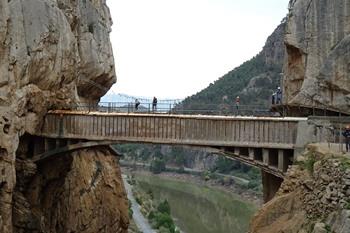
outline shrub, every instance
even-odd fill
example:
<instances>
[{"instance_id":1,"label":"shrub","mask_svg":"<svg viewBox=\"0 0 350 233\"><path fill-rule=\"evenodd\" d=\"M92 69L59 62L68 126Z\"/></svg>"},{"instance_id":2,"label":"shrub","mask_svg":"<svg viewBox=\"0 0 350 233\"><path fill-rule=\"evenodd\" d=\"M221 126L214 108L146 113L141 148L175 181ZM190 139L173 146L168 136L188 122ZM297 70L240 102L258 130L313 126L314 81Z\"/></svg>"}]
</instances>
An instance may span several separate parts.
<instances>
[{"instance_id":1,"label":"shrub","mask_svg":"<svg viewBox=\"0 0 350 233\"><path fill-rule=\"evenodd\" d=\"M150 171L155 174L157 174L161 173L161 172L166 170L166 164L164 159L160 158L159 159L158 157L154 159L151 163L150 167Z\"/></svg>"},{"instance_id":2,"label":"shrub","mask_svg":"<svg viewBox=\"0 0 350 233\"><path fill-rule=\"evenodd\" d=\"M170 206L167 200L165 200L159 204L157 209L160 213L164 213L165 215L165 213L170 215Z\"/></svg>"}]
</instances>

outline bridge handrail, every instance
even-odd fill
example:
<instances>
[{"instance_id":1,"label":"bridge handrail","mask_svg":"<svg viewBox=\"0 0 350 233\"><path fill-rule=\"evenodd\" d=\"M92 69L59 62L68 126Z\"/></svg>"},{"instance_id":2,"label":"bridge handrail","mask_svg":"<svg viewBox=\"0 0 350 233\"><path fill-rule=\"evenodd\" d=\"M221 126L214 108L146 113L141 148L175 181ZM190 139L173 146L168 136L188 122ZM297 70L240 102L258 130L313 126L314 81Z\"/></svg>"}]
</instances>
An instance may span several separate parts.
<instances>
[{"instance_id":1,"label":"bridge handrail","mask_svg":"<svg viewBox=\"0 0 350 233\"><path fill-rule=\"evenodd\" d=\"M74 104L66 108L69 109L83 111L89 111L106 112L113 113L111 112L144 113L156 113L179 114L195 114L218 115L240 115L249 116L253 115L264 116L275 116L277 113L271 112L269 108L259 105L241 105L237 107L235 104L224 104L220 105L210 104L203 104L191 105L191 108L184 107L180 104L157 103L156 107L154 109L151 102L141 102L137 110L134 102L99 102L98 105L86 104Z\"/></svg>"}]
</instances>

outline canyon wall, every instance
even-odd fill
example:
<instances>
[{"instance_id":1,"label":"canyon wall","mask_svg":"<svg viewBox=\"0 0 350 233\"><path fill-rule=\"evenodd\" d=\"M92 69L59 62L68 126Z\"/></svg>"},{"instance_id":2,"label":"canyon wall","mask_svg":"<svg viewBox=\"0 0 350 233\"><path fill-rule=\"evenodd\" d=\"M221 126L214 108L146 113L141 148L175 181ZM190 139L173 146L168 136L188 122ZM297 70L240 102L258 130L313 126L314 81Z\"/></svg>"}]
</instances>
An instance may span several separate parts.
<instances>
[{"instance_id":1,"label":"canyon wall","mask_svg":"<svg viewBox=\"0 0 350 233\"><path fill-rule=\"evenodd\" d=\"M311 106L316 106L322 108L328 108L343 112L350 113L350 51L350 2L347 0L336 0L332 1L324 0L290 0L290 10L286 30L285 41L287 52L284 65L284 103Z\"/></svg>"},{"instance_id":2,"label":"canyon wall","mask_svg":"<svg viewBox=\"0 0 350 233\"><path fill-rule=\"evenodd\" d=\"M326 108L341 112L350 113L350 74L349 70L350 64L350 2L346 0L291 0L285 35L286 55L284 63L284 74L283 85L284 89L283 102L288 105L302 105L313 107ZM304 233L308 232L315 233L324 233L328 232L341 233L350 232L349 210L350 178L350 160L342 154L337 154L318 145L309 145L304 153L299 155L294 165L288 169L285 179L275 197L261 208L252 220L250 233Z\"/></svg>"},{"instance_id":3,"label":"canyon wall","mask_svg":"<svg viewBox=\"0 0 350 233\"><path fill-rule=\"evenodd\" d=\"M303 154L299 156L297 164L290 167L284 180L279 190L273 199L264 205L256 214L251 222L250 233L325 233L329 232L336 233L346 233L350 231L350 212L349 208L350 180L350 160L337 154L333 154L324 148L316 145L309 145L307 149Z\"/></svg>"},{"instance_id":4,"label":"canyon wall","mask_svg":"<svg viewBox=\"0 0 350 233\"><path fill-rule=\"evenodd\" d=\"M0 0L0 176L0 232L8 233L17 232L98 232L102 229L106 232L125 232L128 223L124 191L120 178L120 171L116 160L109 151L102 149L94 151L81 151L65 155L65 161L56 158L50 162L38 165L29 162L33 154L31 143L35 143L29 135L39 129L44 115L49 109L62 108L70 109L77 105L98 102L116 80L114 61L109 37L112 21L105 0Z\"/></svg>"}]
</instances>

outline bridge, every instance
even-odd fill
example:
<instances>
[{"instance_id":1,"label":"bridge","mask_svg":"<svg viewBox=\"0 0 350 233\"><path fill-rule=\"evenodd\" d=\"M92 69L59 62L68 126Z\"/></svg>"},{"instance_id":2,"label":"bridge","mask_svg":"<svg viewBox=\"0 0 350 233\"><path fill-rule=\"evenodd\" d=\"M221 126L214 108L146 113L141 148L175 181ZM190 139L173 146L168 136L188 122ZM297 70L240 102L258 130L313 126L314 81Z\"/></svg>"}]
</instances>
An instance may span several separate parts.
<instances>
[{"instance_id":1,"label":"bridge","mask_svg":"<svg viewBox=\"0 0 350 233\"><path fill-rule=\"evenodd\" d=\"M263 171L263 183L265 200L271 199L279 187L288 168L293 162L297 151L304 149L305 144L312 142L325 141L325 128L320 126L325 119L311 121L306 118L234 116L184 115L145 113L113 113L66 111L51 111L46 116L41 131L37 131L35 146L33 150L33 160L39 163L66 152L79 149L105 145L106 146L121 143L147 143L196 146L209 148L213 152L259 168ZM113 147L108 147L113 151Z\"/></svg>"},{"instance_id":2,"label":"bridge","mask_svg":"<svg viewBox=\"0 0 350 233\"><path fill-rule=\"evenodd\" d=\"M33 158L35 162L39 163L68 151L97 146L124 143L148 143L195 146L208 148L213 152L262 169L265 182L264 187L268 187L266 193L266 200L270 199L278 188L288 168L293 162L298 140L298 129L301 123L306 123L307 118L291 118L269 117L186 115L131 113L111 113L68 111L53 111L46 115L41 131L37 132Z\"/></svg>"}]
</instances>

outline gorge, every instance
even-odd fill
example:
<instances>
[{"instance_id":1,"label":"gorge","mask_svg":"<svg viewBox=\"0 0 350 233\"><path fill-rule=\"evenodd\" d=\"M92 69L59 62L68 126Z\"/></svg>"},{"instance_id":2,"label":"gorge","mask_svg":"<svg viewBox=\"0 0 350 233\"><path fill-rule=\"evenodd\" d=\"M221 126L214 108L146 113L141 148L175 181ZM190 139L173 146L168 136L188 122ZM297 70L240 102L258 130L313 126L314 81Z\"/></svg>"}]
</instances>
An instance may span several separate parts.
<instances>
[{"instance_id":1,"label":"gorge","mask_svg":"<svg viewBox=\"0 0 350 233\"><path fill-rule=\"evenodd\" d=\"M112 20L105 0L0 0L0 194L0 232L9 233L68 232L72 233L127 232L129 222L127 201L117 157L107 146L78 150L47 161L35 163L31 160L34 154L34 144L38 143L33 135L42 128L44 115L51 109L67 109L84 104L97 104L100 99L116 81L115 66L109 36ZM241 94L248 100L253 96L263 95L264 99L260 104L266 104L274 86L279 83L279 74L283 67L283 104L293 106L319 107L349 114L349 60L350 4L348 0L290 0L290 12L287 17L268 40L264 50L252 61L235 70L240 73L230 72L224 82L215 82L223 91ZM341 155L330 154L310 145L294 166L290 166L285 179L275 198L262 207L251 223L251 232L266 233L282 232L297 233L311 232L316 233L326 232L330 229L337 233L346 233L350 230L348 203L350 171L348 161ZM235 85L234 80L247 70L249 74L240 85ZM224 96L209 90L210 95L220 102ZM193 97L194 101L202 101L200 94ZM313 164L311 171L304 167L309 163ZM229 88L228 83L236 89Z\"/></svg>"}]
</instances>

